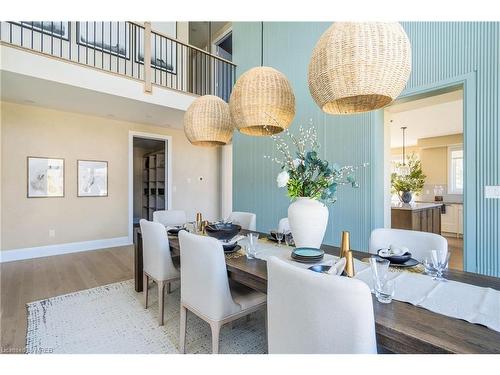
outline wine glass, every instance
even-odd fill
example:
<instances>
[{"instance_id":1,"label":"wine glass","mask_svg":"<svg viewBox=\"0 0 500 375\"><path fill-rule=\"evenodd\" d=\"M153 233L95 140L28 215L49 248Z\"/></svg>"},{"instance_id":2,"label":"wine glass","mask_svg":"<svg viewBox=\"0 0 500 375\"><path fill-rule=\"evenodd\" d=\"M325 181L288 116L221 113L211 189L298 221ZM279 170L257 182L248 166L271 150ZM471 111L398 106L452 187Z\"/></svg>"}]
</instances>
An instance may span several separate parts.
<instances>
[{"instance_id":1,"label":"wine glass","mask_svg":"<svg viewBox=\"0 0 500 375\"><path fill-rule=\"evenodd\" d=\"M282 246L281 245L281 243L284 237L284 233L281 231L277 231L276 234L276 238L278 241L278 247Z\"/></svg>"},{"instance_id":2,"label":"wine glass","mask_svg":"<svg viewBox=\"0 0 500 375\"><path fill-rule=\"evenodd\" d=\"M450 254L448 250L431 250L431 257L432 265L436 272L436 273L433 279L439 281L448 281L443 276L443 271L448 267L449 257L450 259Z\"/></svg>"},{"instance_id":3,"label":"wine glass","mask_svg":"<svg viewBox=\"0 0 500 375\"><path fill-rule=\"evenodd\" d=\"M291 231L287 231L284 235L285 244L288 246L292 246L294 245L293 236Z\"/></svg>"}]
</instances>

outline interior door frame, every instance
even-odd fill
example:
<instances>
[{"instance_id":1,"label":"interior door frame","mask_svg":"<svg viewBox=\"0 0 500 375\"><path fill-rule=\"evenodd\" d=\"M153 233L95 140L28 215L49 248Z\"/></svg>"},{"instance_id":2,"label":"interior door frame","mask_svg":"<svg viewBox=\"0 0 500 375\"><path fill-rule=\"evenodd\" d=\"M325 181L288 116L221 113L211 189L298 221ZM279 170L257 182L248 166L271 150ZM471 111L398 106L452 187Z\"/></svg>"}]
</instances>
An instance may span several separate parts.
<instances>
[{"instance_id":1,"label":"interior door frame","mask_svg":"<svg viewBox=\"0 0 500 375\"><path fill-rule=\"evenodd\" d=\"M128 163L128 237L129 241L133 244L133 198L134 200L133 180L134 176L133 171L133 142L134 138L139 138L165 141L165 152L167 160L166 165L167 169L166 173L167 183L164 185L167 193L167 198L165 202L165 209L172 209L172 136L154 133L150 133L134 131L129 131Z\"/></svg>"},{"instance_id":2,"label":"interior door frame","mask_svg":"<svg viewBox=\"0 0 500 375\"><path fill-rule=\"evenodd\" d=\"M463 266L465 271L477 273L477 209L477 183L476 160L477 151L476 148L476 72L474 71L469 73L429 84L407 89L398 98L395 103L402 103L417 99L440 94L452 91L459 89L463 89L463 122L464 144L464 174L465 182L463 194L463 203L464 207L463 214L463 222L464 228L463 235L464 241ZM384 174L386 165L389 161L384 158ZM388 131L383 123L384 132Z\"/></svg>"}]
</instances>

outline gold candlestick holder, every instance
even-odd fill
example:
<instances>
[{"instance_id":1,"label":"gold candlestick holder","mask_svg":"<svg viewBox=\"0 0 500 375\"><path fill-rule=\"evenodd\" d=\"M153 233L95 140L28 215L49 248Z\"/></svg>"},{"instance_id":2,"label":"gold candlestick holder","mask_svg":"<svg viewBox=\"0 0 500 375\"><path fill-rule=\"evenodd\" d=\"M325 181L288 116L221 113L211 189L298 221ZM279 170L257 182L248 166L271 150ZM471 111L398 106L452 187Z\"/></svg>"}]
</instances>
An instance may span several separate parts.
<instances>
[{"instance_id":1,"label":"gold candlestick holder","mask_svg":"<svg viewBox=\"0 0 500 375\"><path fill-rule=\"evenodd\" d=\"M344 271L348 277L354 277L355 273L354 269L354 265L352 252L350 249L350 233L347 231L343 231L342 234L340 250L340 258L346 258L346 262L345 271Z\"/></svg>"},{"instance_id":2,"label":"gold candlestick holder","mask_svg":"<svg viewBox=\"0 0 500 375\"><path fill-rule=\"evenodd\" d=\"M353 259L352 251L348 251L346 258L346 262L345 271L346 275L351 278L355 276L354 264Z\"/></svg>"},{"instance_id":3,"label":"gold candlestick holder","mask_svg":"<svg viewBox=\"0 0 500 375\"><path fill-rule=\"evenodd\" d=\"M196 216L196 226L197 232L201 232L202 228L202 215L201 213L197 213Z\"/></svg>"},{"instance_id":4,"label":"gold candlestick holder","mask_svg":"<svg viewBox=\"0 0 500 375\"><path fill-rule=\"evenodd\" d=\"M348 252L350 251L350 233L347 231L343 231L342 233L340 251L340 255L339 253L340 258L346 257Z\"/></svg>"}]
</instances>

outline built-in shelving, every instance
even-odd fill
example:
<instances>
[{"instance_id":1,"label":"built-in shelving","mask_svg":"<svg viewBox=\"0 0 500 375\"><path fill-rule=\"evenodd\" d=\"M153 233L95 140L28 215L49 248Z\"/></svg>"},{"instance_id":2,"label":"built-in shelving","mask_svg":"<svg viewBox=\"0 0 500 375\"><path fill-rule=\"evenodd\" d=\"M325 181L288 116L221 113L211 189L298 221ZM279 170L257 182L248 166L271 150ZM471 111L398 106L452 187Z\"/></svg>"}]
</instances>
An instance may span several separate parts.
<instances>
[{"instance_id":1,"label":"built-in shelving","mask_svg":"<svg viewBox=\"0 0 500 375\"><path fill-rule=\"evenodd\" d=\"M142 211L142 216L149 220L153 220L153 212L159 210L164 210L166 201L165 190L165 155L164 151L158 151L144 155L143 160L143 188Z\"/></svg>"}]
</instances>

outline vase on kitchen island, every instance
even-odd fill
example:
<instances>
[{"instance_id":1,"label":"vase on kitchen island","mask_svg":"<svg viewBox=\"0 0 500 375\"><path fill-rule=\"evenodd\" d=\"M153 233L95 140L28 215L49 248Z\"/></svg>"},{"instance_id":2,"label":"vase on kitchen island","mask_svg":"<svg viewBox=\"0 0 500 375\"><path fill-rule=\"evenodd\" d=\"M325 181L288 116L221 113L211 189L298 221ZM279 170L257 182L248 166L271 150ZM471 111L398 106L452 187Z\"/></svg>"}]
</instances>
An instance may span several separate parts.
<instances>
[{"instance_id":1,"label":"vase on kitchen island","mask_svg":"<svg viewBox=\"0 0 500 375\"><path fill-rule=\"evenodd\" d=\"M328 221L329 212L327 207L324 204L317 200L305 197L299 197L292 203L290 205L288 209L288 217L290 226L296 247L303 247L320 248L321 244L322 244Z\"/></svg>"}]
</instances>

